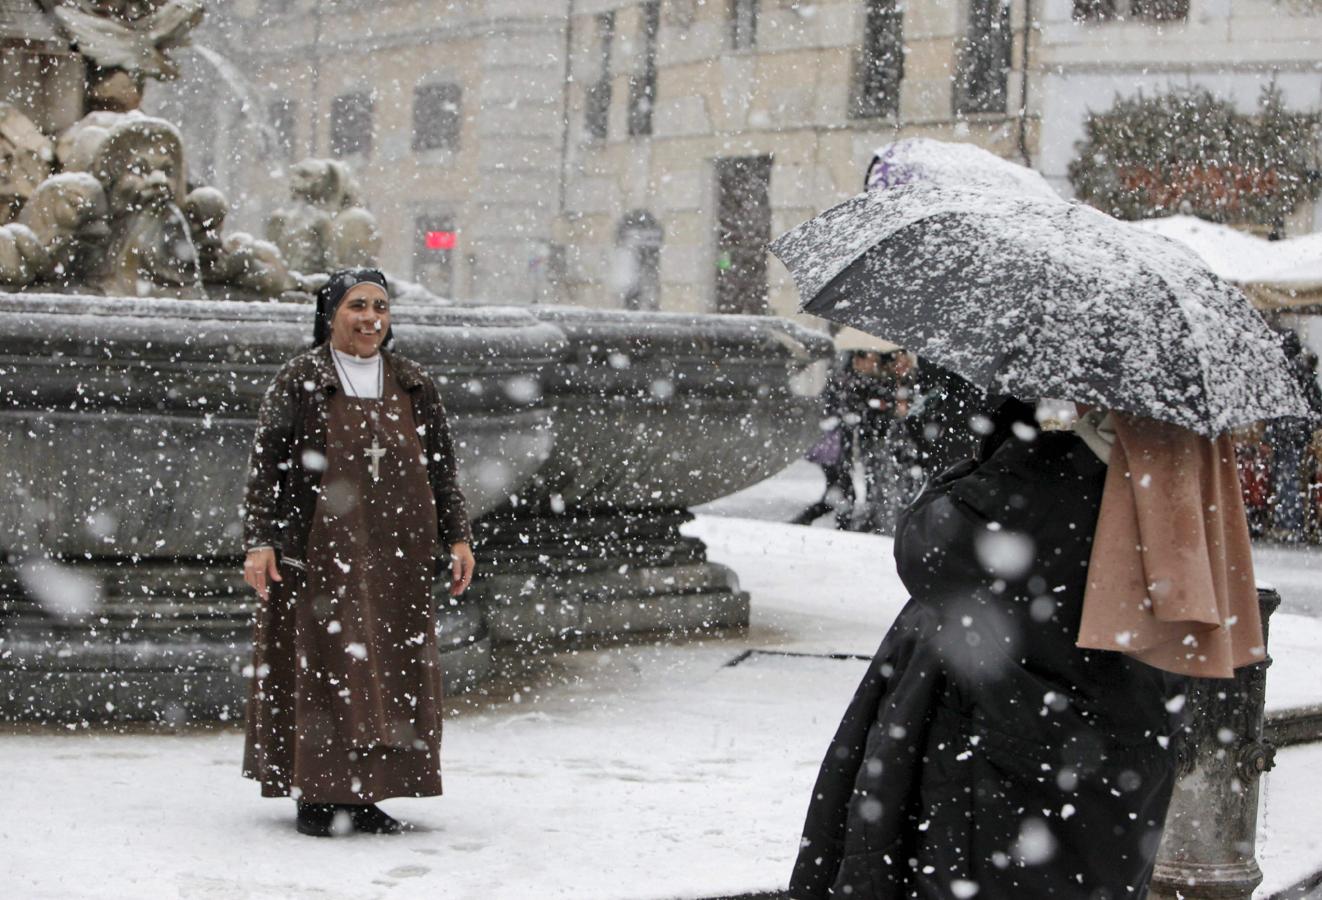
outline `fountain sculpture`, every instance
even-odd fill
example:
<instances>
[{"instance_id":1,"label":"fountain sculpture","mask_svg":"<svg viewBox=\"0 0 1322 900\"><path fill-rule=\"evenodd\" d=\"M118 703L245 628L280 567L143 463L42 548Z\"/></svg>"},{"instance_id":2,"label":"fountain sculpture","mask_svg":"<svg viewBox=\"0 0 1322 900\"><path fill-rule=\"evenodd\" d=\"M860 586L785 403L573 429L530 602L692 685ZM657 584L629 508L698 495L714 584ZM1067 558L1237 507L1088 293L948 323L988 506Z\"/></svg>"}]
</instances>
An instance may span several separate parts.
<instances>
[{"instance_id":1,"label":"fountain sculpture","mask_svg":"<svg viewBox=\"0 0 1322 900\"><path fill-rule=\"evenodd\" d=\"M170 74L169 48L181 45L202 11L198 0L66 1L0 7L0 53L40 51L56 84L37 96L17 66L0 78L0 218L0 713L0 719L225 719L242 713L252 597L239 578L242 483L257 405L275 370L309 340L309 295L333 265L370 263L380 242L372 215L355 201L350 172L338 162L310 160L293 167L290 203L270 221L269 241L224 230L229 204L220 190L188 181L184 146L171 124L136 111L144 78ZM454 687L478 682L492 667L492 644L647 631L718 630L746 625L749 607L733 572L707 560L702 543L679 533L687 508L765 478L802 454L817 432L813 383L831 349L827 337L777 318L451 305L419 286L394 279L398 346L435 373L454 424L463 483L476 523L481 578L459 602L437 595L447 680Z\"/></svg>"}]
</instances>

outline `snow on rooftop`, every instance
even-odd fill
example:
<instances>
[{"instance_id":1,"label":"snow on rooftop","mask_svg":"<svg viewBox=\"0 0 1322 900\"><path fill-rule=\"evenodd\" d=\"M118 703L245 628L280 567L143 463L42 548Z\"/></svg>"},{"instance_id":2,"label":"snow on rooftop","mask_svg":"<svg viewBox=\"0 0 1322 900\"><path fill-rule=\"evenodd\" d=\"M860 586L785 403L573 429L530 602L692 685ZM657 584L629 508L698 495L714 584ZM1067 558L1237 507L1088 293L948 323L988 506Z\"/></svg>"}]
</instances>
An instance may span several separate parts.
<instances>
[{"instance_id":1,"label":"snow on rooftop","mask_svg":"<svg viewBox=\"0 0 1322 900\"><path fill-rule=\"evenodd\" d=\"M1269 241L1227 226L1188 216L1179 215L1133 223L1138 227L1181 242L1197 253L1216 274L1237 284L1267 284L1282 287L1311 288L1322 286L1322 232L1274 241Z\"/></svg>"}]
</instances>

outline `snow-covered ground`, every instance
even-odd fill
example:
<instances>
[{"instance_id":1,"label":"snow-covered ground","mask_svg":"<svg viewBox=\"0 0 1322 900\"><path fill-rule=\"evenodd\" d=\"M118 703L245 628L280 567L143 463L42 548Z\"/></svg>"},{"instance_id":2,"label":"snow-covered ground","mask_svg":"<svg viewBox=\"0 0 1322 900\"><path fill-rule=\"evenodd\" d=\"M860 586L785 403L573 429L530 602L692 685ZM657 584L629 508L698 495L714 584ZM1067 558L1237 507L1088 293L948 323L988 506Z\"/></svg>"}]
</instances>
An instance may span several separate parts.
<instances>
[{"instance_id":1,"label":"snow-covered ground","mask_svg":"<svg viewBox=\"0 0 1322 900\"><path fill-rule=\"evenodd\" d=\"M292 802L260 799L256 786L238 777L241 737L236 731L121 735L77 732L0 737L0 769L9 773L4 814L0 816L0 896L22 898L388 898L704 898L784 887L817 765L865 662L781 653L870 655L904 599L887 538L704 514L689 529L708 543L711 557L733 567L752 596L752 626L739 636L547 654L497 687L453 701L445 741L447 795L438 799L388 801L384 807L415 826L406 836L316 840L294 832ZM1322 868L1322 810L1315 801L1322 779L1322 745L1282 750L1268 779L1259 854L1266 876L1263 898ZM1273 626L1272 706L1322 699L1322 621L1281 615Z\"/></svg>"},{"instance_id":2,"label":"snow-covered ground","mask_svg":"<svg viewBox=\"0 0 1322 900\"><path fill-rule=\"evenodd\" d=\"M697 508L700 513L786 522L819 499L823 493L825 481L819 467L805 461L798 461L775 476L751 487ZM1276 588L1282 597L1281 611L1322 618L1322 548L1314 545L1291 546L1262 542L1254 546L1253 554L1259 583ZM832 519L828 515L814 523L819 527L832 528ZM856 492L862 496L862 480L856 476Z\"/></svg>"}]
</instances>

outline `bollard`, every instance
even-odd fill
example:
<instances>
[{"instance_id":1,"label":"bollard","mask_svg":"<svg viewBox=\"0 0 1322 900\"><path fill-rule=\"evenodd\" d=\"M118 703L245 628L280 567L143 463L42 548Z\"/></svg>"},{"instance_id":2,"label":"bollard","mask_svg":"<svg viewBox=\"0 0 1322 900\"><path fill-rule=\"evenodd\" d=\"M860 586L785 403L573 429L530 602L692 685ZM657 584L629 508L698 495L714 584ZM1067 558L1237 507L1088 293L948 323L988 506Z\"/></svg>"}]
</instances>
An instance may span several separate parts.
<instances>
[{"instance_id":1,"label":"bollard","mask_svg":"<svg viewBox=\"0 0 1322 900\"><path fill-rule=\"evenodd\" d=\"M1186 700L1187 731L1179 752L1179 772L1151 886L1150 900L1248 900L1263 877L1256 858L1256 834L1260 776L1273 767L1275 748L1263 737L1266 671L1272 662L1269 655L1263 662L1238 670L1234 679L1192 679ZM1274 590L1258 590L1265 640L1268 622L1281 599Z\"/></svg>"}]
</instances>

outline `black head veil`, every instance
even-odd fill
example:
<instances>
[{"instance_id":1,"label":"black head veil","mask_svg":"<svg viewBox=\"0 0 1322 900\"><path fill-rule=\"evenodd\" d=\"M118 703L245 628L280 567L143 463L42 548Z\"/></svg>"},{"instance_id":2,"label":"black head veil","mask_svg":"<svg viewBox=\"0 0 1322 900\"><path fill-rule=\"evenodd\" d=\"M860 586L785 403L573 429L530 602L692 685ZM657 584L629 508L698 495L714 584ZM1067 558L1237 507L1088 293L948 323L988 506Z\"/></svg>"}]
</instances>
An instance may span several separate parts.
<instances>
[{"instance_id":1,"label":"black head veil","mask_svg":"<svg viewBox=\"0 0 1322 900\"><path fill-rule=\"evenodd\" d=\"M385 276L379 269L364 267L337 270L331 274L328 281L317 291L314 324L313 344L318 346L326 342L330 337L332 320L340 303L349 290L358 284L369 283L378 285L389 294L389 287ZM393 330L388 328L381 347L389 347L393 339Z\"/></svg>"}]
</instances>

